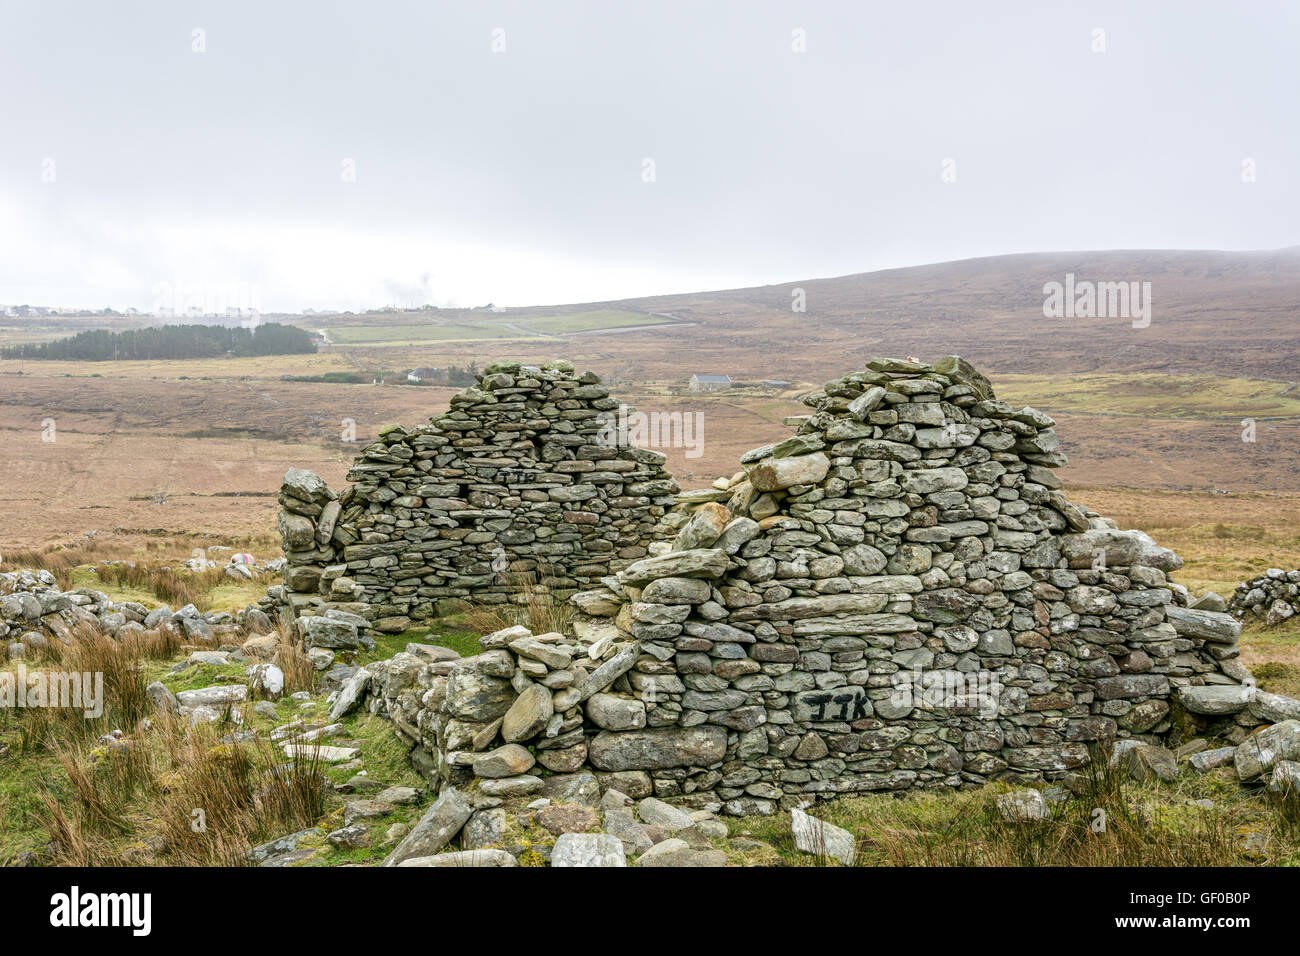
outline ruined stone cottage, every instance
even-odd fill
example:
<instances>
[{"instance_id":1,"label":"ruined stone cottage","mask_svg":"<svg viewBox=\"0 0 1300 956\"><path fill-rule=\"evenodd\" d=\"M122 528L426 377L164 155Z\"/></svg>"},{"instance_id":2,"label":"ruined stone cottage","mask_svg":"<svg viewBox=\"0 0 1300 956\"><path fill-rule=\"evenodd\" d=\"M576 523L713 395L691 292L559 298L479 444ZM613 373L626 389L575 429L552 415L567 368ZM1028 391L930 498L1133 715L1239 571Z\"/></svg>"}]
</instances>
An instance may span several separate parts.
<instances>
[{"instance_id":1,"label":"ruined stone cottage","mask_svg":"<svg viewBox=\"0 0 1300 956\"><path fill-rule=\"evenodd\" d=\"M1065 463L1050 416L997 401L987 379L963 360L950 356L932 364L879 358L804 398L810 413L790 420L791 437L742 455L740 471L703 491L677 494L655 454L589 443L610 400L591 375L575 379L567 368L493 367L428 428L388 433L357 461L354 487L339 497L298 477L286 486L286 529L290 584L307 639L334 627L312 619L385 627L390 616L429 616L440 599L502 600L502 584L488 573L483 551L564 543L545 554L579 614L570 633L533 634L521 627L483 636L483 653L463 660L444 649L418 644L357 674L335 702L336 713L361 701L392 719L430 780L507 796L541 788L543 774L594 770L627 793L717 799L734 814L770 813L814 797L865 791L965 787L997 779L1057 779L1090 760L1090 745L1102 740L1162 741L1181 720L1250 718L1235 703L1250 676L1237 658L1238 623L1226 614L1189 609L1185 590L1168 578L1182 564L1174 553L1066 499L1054 469ZM563 478L503 481L503 467Z\"/></svg>"}]
</instances>

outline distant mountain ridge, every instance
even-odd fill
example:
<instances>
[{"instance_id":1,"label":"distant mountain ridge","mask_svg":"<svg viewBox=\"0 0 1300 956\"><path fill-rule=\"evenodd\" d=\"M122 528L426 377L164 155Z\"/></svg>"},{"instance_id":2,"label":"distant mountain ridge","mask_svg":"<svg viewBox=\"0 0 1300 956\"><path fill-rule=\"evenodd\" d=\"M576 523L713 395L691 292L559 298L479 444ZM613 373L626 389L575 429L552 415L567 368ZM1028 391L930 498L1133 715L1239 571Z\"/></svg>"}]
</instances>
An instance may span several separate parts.
<instances>
[{"instance_id":1,"label":"distant mountain ridge","mask_svg":"<svg viewBox=\"0 0 1300 956\"><path fill-rule=\"evenodd\" d=\"M583 305L669 313L701 324L690 328L637 334L641 337L669 334L682 346L712 350L721 361L742 374L823 377L841 372L847 357L913 354L925 357L957 352L998 372L1162 371L1183 374L1204 373L1285 380L1300 376L1300 247L1254 252L1139 250L1030 253L971 259L757 287L640 298ZM1152 309L1149 325L1138 329L1126 318L1058 319L1044 317L1045 284L1065 281L1067 274L1079 281L1151 283ZM646 358L645 376L653 378L658 363ZM793 311L800 289L805 311ZM675 366L678 360L665 356L663 368Z\"/></svg>"}]
</instances>

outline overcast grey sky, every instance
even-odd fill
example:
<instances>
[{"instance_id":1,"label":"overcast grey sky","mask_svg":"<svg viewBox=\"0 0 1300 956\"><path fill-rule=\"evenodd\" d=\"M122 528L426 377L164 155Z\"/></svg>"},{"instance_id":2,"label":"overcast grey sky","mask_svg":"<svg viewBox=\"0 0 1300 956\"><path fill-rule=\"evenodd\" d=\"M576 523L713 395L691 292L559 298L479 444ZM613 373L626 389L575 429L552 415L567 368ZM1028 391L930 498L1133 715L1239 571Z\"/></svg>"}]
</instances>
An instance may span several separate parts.
<instances>
[{"instance_id":1,"label":"overcast grey sky","mask_svg":"<svg viewBox=\"0 0 1300 956\"><path fill-rule=\"evenodd\" d=\"M1300 122L1300 3L1160 3L570 2L70 2L0 0L0 117L0 302L149 308L162 283L255 291L262 309L567 302L769 283L974 256L1040 250L1132 248L1272 248L1300 243Z\"/></svg>"}]
</instances>

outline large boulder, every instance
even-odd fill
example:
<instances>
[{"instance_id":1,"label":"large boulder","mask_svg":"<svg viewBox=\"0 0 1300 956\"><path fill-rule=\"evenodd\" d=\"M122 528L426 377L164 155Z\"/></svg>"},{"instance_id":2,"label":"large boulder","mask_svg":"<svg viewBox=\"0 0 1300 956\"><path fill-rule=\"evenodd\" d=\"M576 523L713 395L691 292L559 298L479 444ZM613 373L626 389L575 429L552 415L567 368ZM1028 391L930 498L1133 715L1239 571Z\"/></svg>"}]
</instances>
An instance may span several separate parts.
<instances>
[{"instance_id":1,"label":"large boulder","mask_svg":"<svg viewBox=\"0 0 1300 956\"><path fill-rule=\"evenodd\" d=\"M830 467L830 460L824 452L816 452L812 454L781 458L767 458L746 467L749 479L755 491L764 492L781 490L798 485L812 485L826 477Z\"/></svg>"},{"instance_id":2,"label":"large boulder","mask_svg":"<svg viewBox=\"0 0 1300 956\"><path fill-rule=\"evenodd\" d=\"M281 488L281 493L308 503L322 503L336 497L322 478L309 470L292 467L286 471Z\"/></svg>"},{"instance_id":3,"label":"large boulder","mask_svg":"<svg viewBox=\"0 0 1300 956\"><path fill-rule=\"evenodd\" d=\"M598 728L614 731L636 730L646 726L646 706L639 698L610 694L598 693L589 698L586 704L586 716Z\"/></svg>"},{"instance_id":4,"label":"large boulder","mask_svg":"<svg viewBox=\"0 0 1300 956\"><path fill-rule=\"evenodd\" d=\"M504 716L514 702L516 695L510 680L483 673L475 658L467 658L453 665L447 680L445 709L453 716L468 721L490 721Z\"/></svg>"},{"instance_id":5,"label":"large boulder","mask_svg":"<svg viewBox=\"0 0 1300 956\"><path fill-rule=\"evenodd\" d=\"M1171 605L1166 608L1166 618L1180 636L1220 643L1235 643L1240 635L1243 626L1229 614L1212 611L1181 607Z\"/></svg>"},{"instance_id":6,"label":"large boulder","mask_svg":"<svg viewBox=\"0 0 1300 956\"><path fill-rule=\"evenodd\" d=\"M524 690L513 702L505 713L501 729L502 738L508 743L513 743L530 740L543 730L554 713L552 692L540 684L533 684Z\"/></svg>"},{"instance_id":7,"label":"large boulder","mask_svg":"<svg viewBox=\"0 0 1300 956\"><path fill-rule=\"evenodd\" d=\"M664 728L622 732L601 732L591 739L589 754L590 763L599 770L610 771L667 769L676 767L707 766L721 761L726 755L727 731L721 726L703 725L689 728Z\"/></svg>"},{"instance_id":8,"label":"large boulder","mask_svg":"<svg viewBox=\"0 0 1300 956\"><path fill-rule=\"evenodd\" d=\"M282 510L278 518L278 528L286 551L308 551L315 547L316 537L316 528L311 519L301 515Z\"/></svg>"},{"instance_id":9,"label":"large boulder","mask_svg":"<svg viewBox=\"0 0 1300 956\"><path fill-rule=\"evenodd\" d=\"M847 866L851 866L856 856L856 841L854 835L849 831L811 816L795 807L791 812L791 825L796 847L803 852L835 859Z\"/></svg>"},{"instance_id":10,"label":"large boulder","mask_svg":"<svg viewBox=\"0 0 1300 956\"><path fill-rule=\"evenodd\" d=\"M1052 818L1051 810L1041 790L1029 788L996 795L995 804L1001 817L1008 822L1018 823L1044 821Z\"/></svg>"},{"instance_id":11,"label":"large boulder","mask_svg":"<svg viewBox=\"0 0 1300 956\"><path fill-rule=\"evenodd\" d=\"M1256 690L1250 703L1250 713L1261 721L1271 723L1279 723L1284 721L1300 719L1300 701L1286 696Z\"/></svg>"},{"instance_id":12,"label":"large boulder","mask_svg":"<svg viewBox=\"0 0 1300 956\"><path fill-rule=\"evenodd\" d=\"M301 617L297 623L304 636L305 643L310 647L320 647L334 649L356 649L360 644L360 636L357 625L350 621L321 616Z\"/></svg>"},{"instance_id":13,"label":"large boulder","mask_svg":"<svg viewBox=\"0 0 1300 956\"><path fill-rule=\"evenodd\" d=\"M1238 713L1246 709L1254 693L1254 689L1244 685L1207 685L1205 686L1185 686L1178 689L1177 694L1178 700L1187 711L1198 715L1219 716Z\"/></svg>"},{"instance_id":14,"label":"large boulder","mask_svg":"<svg viewBox=\"0 0 1300 956\"><path fill-rule=\"evenodd\" d=\"M396 866L405 860L417 857L428 857L436 854L455 838L472 814L472 809L462 794L454 788L446 788L410 832L385 859L383 863L385 867Z\"/></svg>"},{"instance_id":15,"label":"large boulder","mask_svg":"<svg viewBox=\"0 0 1300 956\"><path fill-rule=\"evenodd\" d=\"M617 574L622 583L638 585L663 577L717 578L726 572L728 565L727 553L720 549L695 549L683 551L676 551L635 562Z\"/></svg>"},{"instance_id":16,"label":"large boulder","mask_svg":"<svg viewBox=\"0 0 1300 956\"><path fill-rule=\"evenodd\" d=\"M536 759L528 749L517 744L509 743L474 758L472 766L475 775L482 778L494 779L511 777L527 773L536 763Z\"/></svg>"},{"instance_id":17,"label":"large boulder","mask_svg":"<svg viewBox=\"0 0 1300 956\"><path fill-rule=\"evenodd\" d=\"M1300 760L1300 720L1288 720L1274 725L1248 737L1235 749L1234 762L1238 776L1243 782L1252 780L1271 770L1279 761Z\"/></svg>"},{"instance_id":18,"label":"large boulder","mask_svg":"<svg viewBox=\"0 0 1300 956\"><path fill-rule=\"evenodd\" d=\"M1095 529L1081 533L1063 536L1060 550L1072 568L1086 568L1098 563L1098 557L1104 558L1105 567L1147 566L1168 572L1182 568L1183 561L1172 551L1158 545L1145 533L1135 530Z\"/></svg>"},{"instance_id":19,"label":"large boulder","mask_svg":"<svg viewBox=\"0 0 1300 956\"><path fill-rule=\"evenodd\" d=\"M517 866L517 860L508 852L502 849L483 848L461 851L457 851L404 859L396 865L402 867L510 867Z\"/></svg>"},{"instance_id":20,"label":"large boulder","mask_svg":"<svg viewBox=\"0 0 1300 956\"><path fill-rule=\"evenodd\" d=\"M731 512L722 504L711 502L699 507L679 532L674 542L674 550L682 551L711 547L723 533L731 519Z\"/></svg>"}]
</instances>

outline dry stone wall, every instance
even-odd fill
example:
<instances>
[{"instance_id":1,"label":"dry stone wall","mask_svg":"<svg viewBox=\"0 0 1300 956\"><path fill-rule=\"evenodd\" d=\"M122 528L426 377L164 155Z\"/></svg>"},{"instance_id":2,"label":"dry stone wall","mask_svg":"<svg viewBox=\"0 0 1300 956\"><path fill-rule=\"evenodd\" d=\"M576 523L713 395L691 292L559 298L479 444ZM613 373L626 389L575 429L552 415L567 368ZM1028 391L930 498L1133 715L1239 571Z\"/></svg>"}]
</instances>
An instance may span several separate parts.
<instances>
[{"instance_id":1,"label":"dry stone wall","mask_svg":"<svg viewBox=\"0 0 1300 956\"><path fill-rule=\"evenodd\" d=\"M645 555L654 528L673 503L679 486L663 467L663 454L620 444L616 422L620 404L592 372L576 374L566 361L535 367L500 361L486 368L476 384L451 398L449 411L416 428L388 427L356 460L347 477L354 484L338 495L313 473L291 468L281 489L279 525L288 562L282 598L290 603L311 643L348 648L366 639L368 629L400 633L414 621L433 618L456 602L501 603L521 599L521 577L530 576L563 593L584 588Z\"/></svg>"},{"instance_id":2,"label":"dry stone wall","mask_svg":"<svg viewBox=\"0 0 1300 956\"><path fill-rule=\"evenodd\" d=\"M1239 622L1222 612L1189 608L1185 589L1168 578L1182 561L1139 531L1128 531L1067 499L1053 470L1066 462L1049 415L997 401L986 378L958 357L932 364L879 358L805 398L812 412L789 420L795 435L742 456L742 470L703 491L684 493L664 523L674 538L572 599L582 615L572 634L533 635L521 629L487 636L483 655L429 662L418 645L360 676L354 697L369 689L372 710L392 715L430 779L458 786L473 782L497 795L536 792L547 774L592 770L623 791L719 802L732 814L765 814L821 796L867 791L958 788L996 780L1060 779L1086 763L1097 740L1162 743L1188 724L1227 721L1241 737L1251 716L1250 675L1238 659Z\"/></svg>"}]
</instances>

